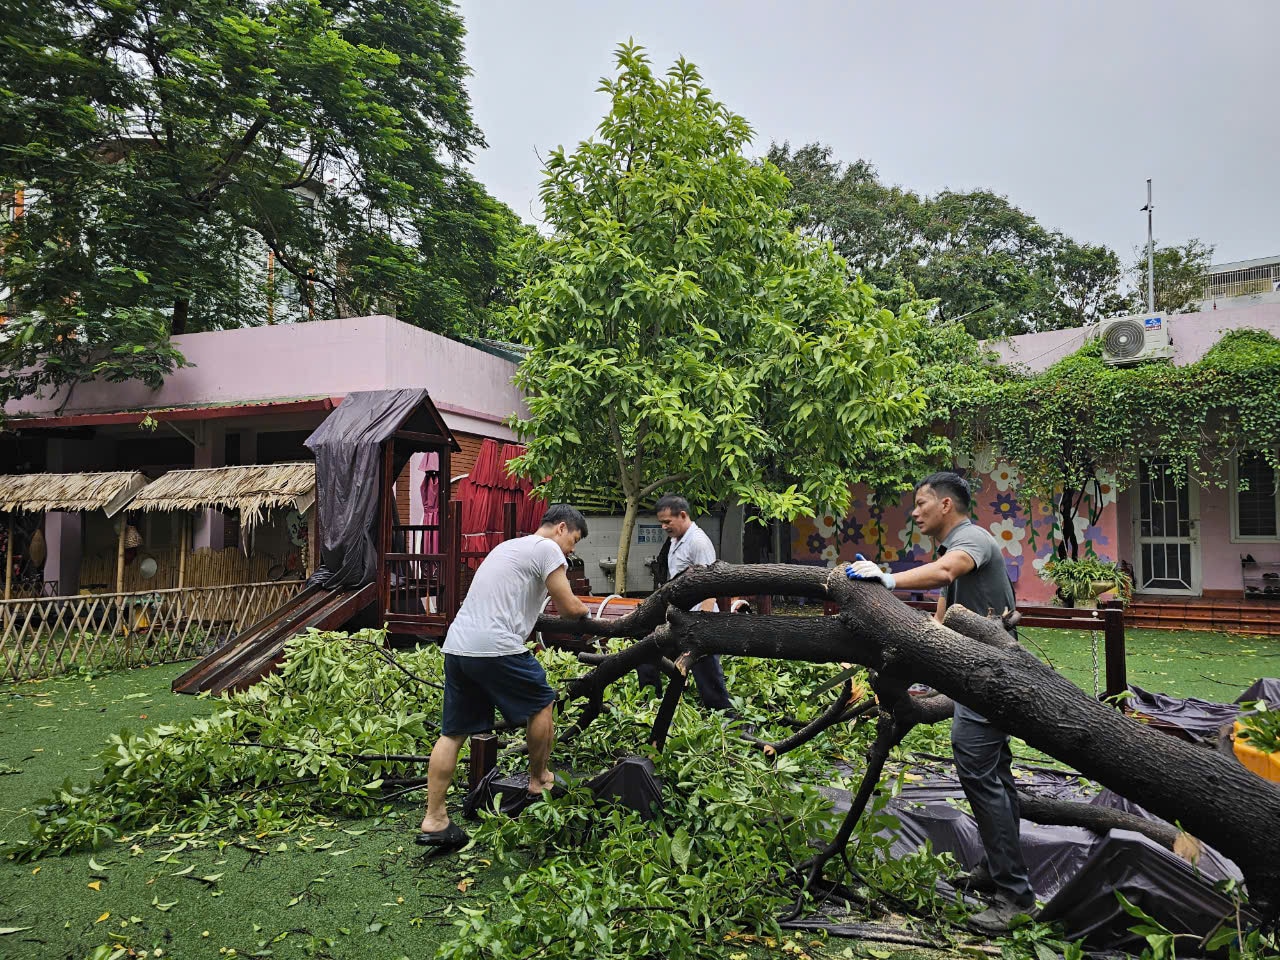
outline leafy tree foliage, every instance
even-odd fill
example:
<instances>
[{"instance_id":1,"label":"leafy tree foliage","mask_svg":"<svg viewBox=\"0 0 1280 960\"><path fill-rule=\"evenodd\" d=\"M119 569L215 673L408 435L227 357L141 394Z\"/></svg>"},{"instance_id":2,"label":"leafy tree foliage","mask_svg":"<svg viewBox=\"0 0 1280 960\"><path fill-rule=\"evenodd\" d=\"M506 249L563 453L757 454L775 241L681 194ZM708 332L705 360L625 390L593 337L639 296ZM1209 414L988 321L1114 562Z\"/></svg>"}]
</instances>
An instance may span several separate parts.
<instances>
[{"instance_id":1,"label":"leafy tree foliage","mask_svg":"<svg viewBox=\"0 0 1280 960\"><path fill-rule=\"evenodd\" d=\"M920 392L905 381L913 365L904 350L915 328L915 308L881 309L870 286L848 278L845 263L827 246L792 230L783 207L788 183L773 164L754 164L742 154L752 134L746 122L712 97L693 65L682 60L658 77L639 48L626 44L617 51L618 75L601 83L613 102L594 139L550 155L541 195L552 234L531 248L531 272L515 311L515 328L532 349L516 378L529 396L530 419L518 425L528 444L518 469L546 481L549 496L570 497L585 484L608 484L627 504L618 555L618 590L625 589L625 561L638 505L656 492L678 487L699 502L733 499L756 507L762 516L792 518L821 504L847 507L850 480L882 481L882 471L895 469L877 454L891 448L922 408Z\"/></svg>"},{"instance_id":2,"label":"leafy tree foliage","mask_svg":"<svg viewBox=\"0 0 1280 960\"><path fill-rule=\"evenodd\" d=\"M1181 313L1198 311L1197 302L1202 298L1205 281L1212 261L1213 248L1194 238L1181 245L1156 247L1154 254L1154 287L1156 311L1160 313ZM1137 255L1132 271L1137 289L1133 302L1135 312L1146 310L1146 298L1148 266L1146 249L1142 249Z\"/></svg>"},{"instance_id":3,"label":"leafy tree foliage","mask_svg":"<svg viewBox=\"0 0 1280 960\"><path fill-rule=\"evenodd\" d=\"M515 264L502 247L521 231L513 213L487 195L460 165L483 139L470 118L461 19L445 0L320 0L316 2L227 0L21 0L8 5L0 45L0 192L22 199L23 211L0 231L0 272L11 292L9 329L22 331L3 356L10 370L21 368L74 335L85 362L63 362L49 378L67 383L93 375L134 377L133 346L160 358L142 377L162 376L177 358L163 349L165 335L262 322L395 310L402 319L439 331L482 332ZM29 382L8 385L9 396Z\"/></svg>"},{"instance_id":4,"label":"leafy tree foliage","mask_svg":"<svg viewBox=\"0 0 1280 960\"><path fill-rule=\"evenodd\" d=\"M1078 554L1073 518L1089 497L1102 475L1111 475L1122 486L1136 478L1140 458L1166 458L1186 477L1210 486L1224 483L1232 454L1237 450L1259 451L1280 470L1280 342L1264 331L1243 330L1228 333L1198 362L1184 366L1156 362L1127 367L1110 366L1102 362L1100 341L1094 340L1038 375L972 379L948 388L962 414L956 422L958 446L991 443L1018 466L1022 481L1020 495L1059 502L1064 539L1059 554L1074 559Z\"/></svg>"},{"instance_id":5,"label":"leafy tree foliage","mask_svg":"<svg viewBox=\"0 0 1280 960\"><path fill-rule=\"evenodd\" d=\"M924 298L937 300L935 315L943 321L960 320L975 337L994 337L1081 325L1124 310L1125 303L1121 291L1123 276L1117 256L1105 247L1083 244L1046 228L1003 197L988 191L942 192L932 198L883 183L872 165L861 159L848 164L835 160L830 147L814 143L795 149L786 144L770 146L768 160L782 169L793 185L788 201L807 231L830 242L864 280L885 289L904 279Z\"/></svg>"}]
</instances>

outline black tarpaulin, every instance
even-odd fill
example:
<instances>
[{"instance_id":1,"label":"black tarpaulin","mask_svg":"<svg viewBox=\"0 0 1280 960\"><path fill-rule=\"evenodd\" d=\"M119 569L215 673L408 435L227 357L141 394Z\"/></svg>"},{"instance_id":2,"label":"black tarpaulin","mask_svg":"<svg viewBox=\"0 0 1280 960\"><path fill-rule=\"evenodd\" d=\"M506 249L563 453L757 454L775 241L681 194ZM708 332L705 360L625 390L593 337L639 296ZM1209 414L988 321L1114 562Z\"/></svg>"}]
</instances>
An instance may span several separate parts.
<instances>
[{"instance_id":1,"label":"black tarpaulin","mask_svg":"<svg viewBox=\"0 0 1280 960\"><path fill-rule=\"evenodd\" d=\"M394 434L404 420L428 397L425 388L351 392L304 442L316 457L316 482L321 538L320 566L307 582L328 589L347 589L375 582L377 572L376 524L381 478L380 445Z\"/></svg>"},{"instance_id":2,"label":"black tarpaulin","mask_svg":"<svg viewBox=\"0 0 1280 960\"><path fill-rule=\"evenodd\" d=\"M637 811L646 819L652 818L661 805L662 783L650 759L641 757L625 757L611 768L589 779L585 785L600 802L622 805ZM463 807L464 817L474 817L480 809L492 810L496 807L503 815L514 816L537 800L527 794L528 772L506 773L496 768L488 773L466 797Z\"/></svg>"},{"instance_id":3,"label":"black tarpaulin","mask_svg":"<svg viewBox=\"0 0 1280 960\"><path fill-rule=\"evenodd\" d=\"M1217 703L1196 698L1178 698L1160 693L1153 693L1132 685L1128 688L1133 695L1125 706L1149 716L1176 726L1194 740L1209 742L1215 741L1223 728L1232 725L1240 713L1240 708L1235 704Z\"/></svg>"},{"instance_id":4,"label":"black tarpaulin","mask_svg":"<svg viewBox=\"0 0 1280 960\"><path fill-rule=\"evenodd\" d=\"M1236 865L1208 846L1194 866L1145 836L1116 828L1102 835L1083 828L1036 824L1025 820L1021 824L1021 841L1033 888L1044 906L1038 918L1061 923L1067 940L1084 938L1091 948L1140 952L1146 943L1127 930L1137 922L1124 912L1115 894L1117 890L1175 932L1205 936L1227 917L1234 923L1234 909L1229 900L1213 888L1216 881L1242 878ZM973 869L985 856L973 816L954 804L964 798L957 780L948 770L930 770L924 779L906 783L885 810L898 818L900 827L885 833L891 838L890 855L898 859L921 849L927 840L935 853L950 852L964 869ZM1019 788L1033 794L1121 809L1155 821L1151 813L1105 789L1091 796L1098 788L1074 774L1044 769L1014 767ZM814 914L783 925L799 929L821 929L838 936L866 919L834 904ZM838 815L848 810L849 792L833 788L822 788ZM955 890L944 880L938 880L938 890L949 899Z\"/></svg>"},{"instance_id":5,"label":"black tarpaulin","mask_svg":"<svg viewBox=\"0 0 1280 960\"><path fill-rule=\"evenodd\" d=\"M1280 707L1280 679L1270 678L1261 678L1253 684L1236 699L1235 703L1243 703L1263 700L1267 702L1269 708Z\"/></svg>"}]
</instances>

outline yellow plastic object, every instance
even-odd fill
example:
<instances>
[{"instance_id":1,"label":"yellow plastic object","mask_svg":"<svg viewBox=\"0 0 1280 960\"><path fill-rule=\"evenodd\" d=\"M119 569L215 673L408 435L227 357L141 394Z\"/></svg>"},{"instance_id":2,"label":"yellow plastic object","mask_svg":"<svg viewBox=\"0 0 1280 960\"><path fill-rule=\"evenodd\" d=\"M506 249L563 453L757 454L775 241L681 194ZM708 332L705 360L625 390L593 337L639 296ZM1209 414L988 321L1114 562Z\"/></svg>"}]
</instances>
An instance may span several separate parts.
<instances>
[{"instance_id":1,"label":"yellow plastic object","mask_svg":"<svg viewBox=\"0 0 1280 960\"><path fill-rule=\"evenodd\" d=\"M1233 751L1243 766L1267 780L1280 783L1280 754L1264 752L1250 745L1248 741L1239 738L1243 725L1238 720L1234 726L1234 736Z\"/></svg>"}]
</instances>

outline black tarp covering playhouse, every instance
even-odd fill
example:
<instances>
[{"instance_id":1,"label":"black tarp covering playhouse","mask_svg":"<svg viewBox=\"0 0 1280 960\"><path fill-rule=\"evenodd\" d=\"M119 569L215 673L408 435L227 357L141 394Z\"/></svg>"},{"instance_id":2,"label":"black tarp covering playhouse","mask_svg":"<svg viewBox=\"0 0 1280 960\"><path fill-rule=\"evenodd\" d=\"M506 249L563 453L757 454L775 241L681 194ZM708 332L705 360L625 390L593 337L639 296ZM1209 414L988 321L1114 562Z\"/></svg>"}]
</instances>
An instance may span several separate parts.
<instances>
[{"instance_id":1,"label":"black tarp covering playhouse","mask_svg":"<svg viewBox=\"0 0 1280 960\"><path fill-rule=\"evenodd\" d=\"M307 583L330 589L347 589L375 582L377 571L376 525L381 475L380 447L427 396L425 388L351 392L304 443L315 455L321 550L318 569Z\"/></svg>"}]
</instances>

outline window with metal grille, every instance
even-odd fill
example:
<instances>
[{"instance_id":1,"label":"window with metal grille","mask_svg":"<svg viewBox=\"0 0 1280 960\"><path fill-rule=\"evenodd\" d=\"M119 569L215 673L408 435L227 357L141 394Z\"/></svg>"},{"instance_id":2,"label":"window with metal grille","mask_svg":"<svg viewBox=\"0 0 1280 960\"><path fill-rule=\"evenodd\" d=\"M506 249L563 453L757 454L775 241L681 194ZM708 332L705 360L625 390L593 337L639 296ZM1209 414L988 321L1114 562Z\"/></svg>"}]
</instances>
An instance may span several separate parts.
<instances>
[{"instance_id":1,"label":"window with metal grille","mask_svg":"<svg viewBox=\"0 0 1280 960\"><path fill-rule=\"evenodd\" d=\"M1237 457L1235 475L1235 536L1242 539L1276 539L1280 530L1280 496L1277 489L1277 473L1262 454L1257 452L1241 452Z\"/></svg>"}]
</instances>

